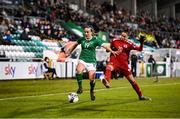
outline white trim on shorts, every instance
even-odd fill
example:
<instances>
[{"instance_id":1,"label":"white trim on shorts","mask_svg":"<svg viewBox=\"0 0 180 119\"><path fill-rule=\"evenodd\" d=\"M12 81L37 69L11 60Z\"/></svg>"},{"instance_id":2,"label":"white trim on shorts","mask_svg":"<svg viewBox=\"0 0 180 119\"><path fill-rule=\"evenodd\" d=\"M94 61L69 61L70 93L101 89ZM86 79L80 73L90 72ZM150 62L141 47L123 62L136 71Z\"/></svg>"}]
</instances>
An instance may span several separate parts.
<instances>
[{"instance_id":1,"label":"white trim on shorts","mask_svg":"<svg viewBox=\"0 0 180 119\"><path fill-rule=\"evenodd\" d=\"M85 66L85 70L89 71L93 70L96 71L96 63L88 63L80 59L79 59L78 63L80 63L84 65Z\"/></svg>"}]
</instances>

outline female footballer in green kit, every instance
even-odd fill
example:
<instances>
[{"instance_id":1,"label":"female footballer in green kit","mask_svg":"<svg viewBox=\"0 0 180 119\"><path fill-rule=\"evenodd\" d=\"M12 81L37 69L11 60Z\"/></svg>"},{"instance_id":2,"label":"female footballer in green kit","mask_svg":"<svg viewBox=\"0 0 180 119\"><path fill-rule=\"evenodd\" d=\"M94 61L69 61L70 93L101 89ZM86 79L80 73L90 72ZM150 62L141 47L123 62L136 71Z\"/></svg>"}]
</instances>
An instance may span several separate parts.
<instances>
[{"instance_id":1,"label":"female footballer in green kit","mask_svg":"<svg viewBox=\"0 0 180 119\"><path fill-rule=\"evenodd\" d=\"M77 44L81 44L82 49L80 55L78 63L76 69L76 77L78 85L78 88L77 93L80 94L83 92L82 83L83 75L83 71L86 70L88 71L90 82L90 96L92 101L96 100L95 99L95 94L94 89L95 85L95 81L96 63L96 48L97 46L101 46L106 49L106 50L111 52L112 54L116 55L116 52L112 51L112 49L108 46L105 44L103 40L93 35L93 30L92 28L88 26L89 27L85 27L84 31L85 35L84 37L80 38L71 46L67 52L67 56L71 54L71 52L79 45Z\"/></svg>"}]
</instances>

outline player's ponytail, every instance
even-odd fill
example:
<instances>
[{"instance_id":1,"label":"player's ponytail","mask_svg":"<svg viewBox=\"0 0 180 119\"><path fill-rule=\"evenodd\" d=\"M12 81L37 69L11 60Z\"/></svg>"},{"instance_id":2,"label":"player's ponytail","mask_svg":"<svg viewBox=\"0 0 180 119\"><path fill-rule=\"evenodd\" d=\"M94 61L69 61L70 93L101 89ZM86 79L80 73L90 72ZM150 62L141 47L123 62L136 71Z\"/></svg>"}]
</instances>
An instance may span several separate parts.
<instances>
[{"instance_id":1,"label":"player's ponytail","mask_svg":"<svg viewBox=\"0 0 180 119\"><path fill-rule=\"evenodd\" d=\"M90 27L92 34L93 37L95 35L95 31L93 27L91 25Z\"/></svg>"}]
</instances>

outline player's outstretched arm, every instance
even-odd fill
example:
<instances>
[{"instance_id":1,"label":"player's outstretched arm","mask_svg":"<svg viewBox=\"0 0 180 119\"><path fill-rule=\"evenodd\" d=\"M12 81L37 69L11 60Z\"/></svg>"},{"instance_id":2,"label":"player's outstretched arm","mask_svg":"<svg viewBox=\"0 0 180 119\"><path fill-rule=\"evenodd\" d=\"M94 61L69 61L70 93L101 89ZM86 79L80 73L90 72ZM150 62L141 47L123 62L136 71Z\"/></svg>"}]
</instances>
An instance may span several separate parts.
<instances>
[{"instance_id":1,"label":"player's outstretched arm","mask_svg":"<svg viewBox=\"0 0 180 119\"><path fill-rule=\"evenodd\" d=\"M146 37L141 35L139 40L141 44L143 44L146 38Z\"/></svg>"},{"instance_id":2,"label":"player's outstretched arm","mask_svg":"<svg viewBox=\"0 0 180 119\"><path fill-rule=\"evenodd\" d=\"M66 57L70 56L70 55L78 45L78 43L77 42L73 42L71 46L66 49L65 47L65 51Z\"/></svg>"},{"instance_id":3,"label":"player's outstretched arm","mask_svg":"<svg viewBox=\"0 0 180 119\"><path fill-rule=\"evenodd\" d=\"M143 36L141 35L139 39L140 45L141 46L138 46L134 44L133 45L133 50L135 50L142 51L143 49L143 45L145 40L145 36Z\"/></svg>"},{"instance_id":4,"label":"player's outstretched arm","mask_svg":"<svg viewBox=\"0 0 180 119\"><path fill-rule=\"evenodd\" d=\"M118 54L118 52L113 51L107 43L103 43L101 46L105 49L110 52L115 56L119 55Z\"/></svg>"}]
</instances>

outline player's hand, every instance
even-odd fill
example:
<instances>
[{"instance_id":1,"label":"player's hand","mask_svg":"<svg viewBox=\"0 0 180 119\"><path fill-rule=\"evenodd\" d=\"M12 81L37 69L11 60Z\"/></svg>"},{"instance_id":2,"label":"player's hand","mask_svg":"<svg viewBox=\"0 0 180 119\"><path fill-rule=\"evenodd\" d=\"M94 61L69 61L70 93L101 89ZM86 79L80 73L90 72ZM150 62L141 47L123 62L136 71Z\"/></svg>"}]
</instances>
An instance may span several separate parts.
<instances>
[{"instance_id":1,"label":"player's hand","mask_svg":"<svg viewBox=\"0 0 180 119\"><path fill-rule=\"evenodd\" d=\"M115 51L110 52L116 57L118 54L119 56L119 52Z\"/></svg>"},{"instance_id":2,"label":"player's hand","mask_svg":"<svg viewBox=\"0 0 180 119\"><path fill-rule=\"evenodd\" d=\"M71 54L67 53L65 54L66 58L70 56L70 55Z\"/></svg>"},{"instance_id":3,"label":"player's hand","mask_svg":"<svg viewBox=\"0 0 180 119\"><path fill-rule=\"evenodd\" d=\"M141 35L139 40L141 44L143 44L145 40L146 37Z\"/></svg>"}]
</instances>

